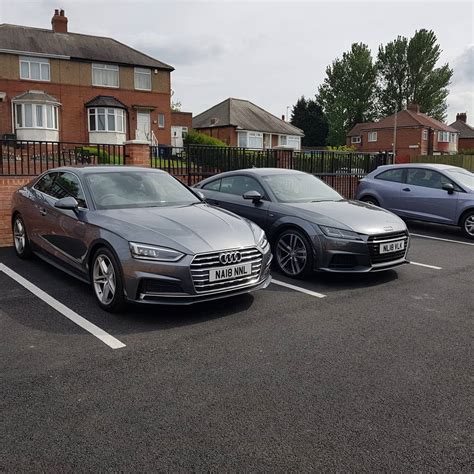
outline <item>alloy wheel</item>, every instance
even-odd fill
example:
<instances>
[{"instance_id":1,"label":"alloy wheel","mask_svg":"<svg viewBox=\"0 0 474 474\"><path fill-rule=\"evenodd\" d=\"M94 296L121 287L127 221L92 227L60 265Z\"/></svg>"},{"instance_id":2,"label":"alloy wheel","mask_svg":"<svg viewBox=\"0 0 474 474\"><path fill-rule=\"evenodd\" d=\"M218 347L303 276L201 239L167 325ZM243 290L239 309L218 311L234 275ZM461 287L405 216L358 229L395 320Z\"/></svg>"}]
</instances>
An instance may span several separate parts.
<instances>
[{"instance_id":1,"label":"alloy wheel","mask_svg":"<svg viewBox=\"0 0 474 474\"><path fill-rule=\"evenodd\" d=\"M281 269L289 275L296 276L302 273L306 266L308 256L307 253L307 249L305 243L300 236L294 233L285 233L278 239L276 250L276 255L278 263Z\"/></svg>"},{"instance_id":2,"label":"alloy wheel","mask_svg":"<svg viewBox=\"0 0 474 474\"><path fill-rule=\"evenodd\" d=\"M99 254L94 261L93 272L93 283L95 292L100 302L104 305L109 305L114 298L116 290L116 277L114 267L110 259L105 254Z\"/></svg>"},{"instance_id":3,"label":"alloy wheel","mask_svg":"<svg viewBox=\"0 0 474 474\"><path fill-rule=\"evenodd\" d=\"M24 252L26 244L26 233L24 225L20 218L16 218L14 224L14 243L17 253L21 255Z\"/></svg>"},{"instance_id":4,"label":"alloy wheel","mask_svg":"<svg viewBox=\"0 0 474 474\"><path fill-rule=\"evenodd\" d=\"M474 237L474 214L471 214L466 218L464 222L464 226L466 233L473 237Z\"/></svg>"}]
</instances>

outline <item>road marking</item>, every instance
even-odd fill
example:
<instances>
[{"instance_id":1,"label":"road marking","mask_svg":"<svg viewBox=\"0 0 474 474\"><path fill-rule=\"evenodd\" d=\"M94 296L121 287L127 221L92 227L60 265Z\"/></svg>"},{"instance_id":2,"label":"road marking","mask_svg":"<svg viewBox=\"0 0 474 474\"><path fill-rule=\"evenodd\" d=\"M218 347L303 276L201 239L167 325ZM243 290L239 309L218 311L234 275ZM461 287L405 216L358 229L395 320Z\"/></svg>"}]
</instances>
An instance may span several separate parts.
<instances>
[{"instance_id":1,"label":"road marking","mask_svg":"<svg viewBox=\"0 0 474 474\"><path fill-rule=\"evenodd\" d=\"M45 302L54 309L73 322L99 339L113 349L117 349L127 347L122 342L87 320L39 288L5 265L0 262L0 270L21 285L26 289Z\"/></svg>"},{"instance_id":2,"label":"road marking","mask_svg":"<svg viewBox=\"0 0 474 474\"><path fill-rule=\"evenodd\" d=\"M439 270L443 269L442 268L442 267L425 264L411 261L409 263L412 265L414 265L429 268Z\"/></svg>"},{"instance_id":3,"label":"road marking","mask_svg":"<svg viewBox=\"0 0 474 474\"><path fill-rule=\"evenodd\" d=\"M461 244L472 246L474 246L474 243L472 243L460 241L450 239L446 239L437 237L429 236L420 234L412 233L410 232L411 237L412 236L429 239L442 241Z\"/></svg>"},{"instance_id":4,"label":"road marking","mask_svg":"<svg viewBox=\"0 0 474 474\"><path fill-rule=\"evenodd\" d=\"M290 284L283 282L278 280L272 279L272 283L297 291L313 296L318 298L322 298L326 297L326 295L309 290Z\"/></svg>"}]
</instances>

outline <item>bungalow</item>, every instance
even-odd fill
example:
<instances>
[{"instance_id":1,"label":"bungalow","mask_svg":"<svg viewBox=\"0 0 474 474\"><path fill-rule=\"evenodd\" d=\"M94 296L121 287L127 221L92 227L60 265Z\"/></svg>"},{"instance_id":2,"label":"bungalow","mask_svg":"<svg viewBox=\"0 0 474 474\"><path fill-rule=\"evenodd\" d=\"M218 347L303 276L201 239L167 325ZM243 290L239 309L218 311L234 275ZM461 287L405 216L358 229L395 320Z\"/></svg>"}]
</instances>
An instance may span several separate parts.
<instances>
[{"instance_id":1,"label":"bungalow","mask_svg":"<svg viewBox=\"0 0 474 474\"><path fill-rule=\"evenodd\" d=\"M455 129L459 132L459 139L458 148L461 153L464 150L470 149L474 149L474 129L471 125L467 124L467 113L458 113L456 117L456 121L449 125Z\"/></svg>"},{"instance_id":2,"label":"bungalow","mask_svg":"<svg viewBox=\"0 0 474 474\"><path fill-rule=\"evenodd\" d=\"M193 118L193 129L219 139L231 146L236 146L253 149L263 149L279 147L291 148L297 150L301 149L301 139L304 135L302 130L275 116L258 106L247 100L233 98L229 98L201 113Z\"/></svg>"}]
</instances>

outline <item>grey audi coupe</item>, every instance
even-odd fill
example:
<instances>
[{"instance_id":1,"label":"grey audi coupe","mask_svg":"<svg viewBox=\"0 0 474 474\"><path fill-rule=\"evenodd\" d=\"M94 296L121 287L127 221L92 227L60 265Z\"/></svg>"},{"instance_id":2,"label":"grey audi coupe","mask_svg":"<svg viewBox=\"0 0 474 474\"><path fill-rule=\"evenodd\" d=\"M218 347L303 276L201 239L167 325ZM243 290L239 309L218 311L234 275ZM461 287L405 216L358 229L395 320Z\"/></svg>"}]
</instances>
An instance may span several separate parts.
<instances>
[{"instance_id":1,"label":"grey audi coupe","mask_svg":"<svg viewBox=\"0 0 474 474\"><path fill-rule=\"evenodd\" d=\"M98 303L104 309L111 312L121 310L127 301L147 303L187 304L245 293L268 286L271 280L269 269L272 256L264 231L252 222L225 210L217 209L203 202L199 195L165 172L158 170L120 166L115 167L100 166L80 168L57 168L48 171L14 193L12 220L15 251L20 258L26 258L33 252L45 260L81 280L91 283Z\"/></svg>"},{"instance_id":2,"label":"grey audi coupe","mask_svg":"<svg viewBox=\"0 0 474 474\"><path fill-rule=\"evenodd\" d=\"M392 213L370 204L345 199L331 187L313 175L297 171L275 168L254 168L223 173L208 178L195 186L205 195L208 203L236 213L253 221L265 230L272 246L276 263L282 273L290 277L305 277L315 270L331 272L365 272L389 269L408 262L406 257L409 245L409 235L405 222Z\"/></svg>"}]
</instances>

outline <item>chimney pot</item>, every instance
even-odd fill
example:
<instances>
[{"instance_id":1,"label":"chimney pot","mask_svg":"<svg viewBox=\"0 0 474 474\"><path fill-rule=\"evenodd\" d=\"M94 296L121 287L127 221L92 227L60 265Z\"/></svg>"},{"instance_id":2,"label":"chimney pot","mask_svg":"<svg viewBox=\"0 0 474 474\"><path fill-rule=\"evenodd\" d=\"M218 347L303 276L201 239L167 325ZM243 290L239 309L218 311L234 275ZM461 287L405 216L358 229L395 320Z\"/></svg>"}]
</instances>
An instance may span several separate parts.
<instances>
[{"instance_id":1,"label":"chimney pot","mask_svg":"<svg viewBox=\"0 0 474 474\"><path fill-rule=\"evenodd\" d=\"M282 121L285 121L285 115L282 115L281 118Z\"/></svg>"},{"instance_id":2,"label":"chimney pot","mask_svg":"<svg viewBox=\"0 0 474 474\"><path fill-rule=\"evenodd\" d=\"M51 22L52 26L52 30L56 33L67 33L68 29L67 24L68 24L68 20L64 13L64 10L55 9L55 12L53 17L52 18Z\"/></svg>"},{"instance_id":3,"label":"chimney pot","mask_svg":"<svg viewBox=\"0 0 474 474\"><path fill-rule=\"evenodd\" d=\"M456 121L461 121L465 123L467 123L467 113L465 112L463 113L458 113L456 116Z\"/></svg>"}]
</instances>

